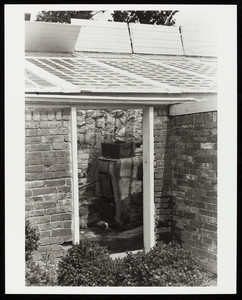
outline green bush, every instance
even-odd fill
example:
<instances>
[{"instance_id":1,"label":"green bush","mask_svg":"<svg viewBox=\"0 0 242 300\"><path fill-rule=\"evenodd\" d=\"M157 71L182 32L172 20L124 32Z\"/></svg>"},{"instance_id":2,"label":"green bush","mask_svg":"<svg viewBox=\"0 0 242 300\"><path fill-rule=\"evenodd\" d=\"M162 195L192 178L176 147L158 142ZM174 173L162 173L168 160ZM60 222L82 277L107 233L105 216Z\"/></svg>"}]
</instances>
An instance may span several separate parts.
<instances>
[{"instance_id":1,"label":"green bush","mask_svg":"<svg viewBox=\"0 0 242 300\"><path fill-rule=\"evenodd\" d=\"M150 252L141 251L135 254L127 253L127 257L120 259L112 260L106 250L106 249L92 242L85 241L79 245L75 245L69 250L67 254L59 263L57 274L58 278L58 284L66 286L199 286L208 284L209 280L204 277L204 273L200 271L194 258L190 252L182 248L178 245L174 246L169 244L158 243Z\"/></svg>"},{"instance_id":2,"label":"green bush","mask_svg":"<svg viewBox=\"0 0 242 300\"><path fill-rule=\"evenodd\" d=\"M59 262L57 275L59 285L66 286L104 286L113 285L112 270L113 265L113 261L107 251L106 248L102 247L95 243L86 240L77 245L73 245L68 251L67 255Z\"/></svg>"},{"instance_id":3,"label":"green bush","mask_svg":"<svg viewBox=\"0 0 242 300\"><path fill-rule=\"evenodd\" d=\"M57 266L55 262L51 259L50 258L48 254L44 257L44 256L41 257L43 258L38 261L39 262L35 261L31 258L27 261L26 260L26 265L25 280L26 286L54 286L58 285L57 282L57 273L56 275Z\"/></svg>"},{"instance_id":4,"label":"green bush","mask_svg":"<svg viewBox=\"0 0 242 300\"><path fill-rule=\"evenodd\" d=\"M196 262L190 251L183 249L179 245L173 246L169 244L158 243L152 250L146 253L143 251L136 254L129 253L122 261L121 265L122 267L116 275L116 285L121 286L200 286L205 283L203 275L200 271Z\"/></svg>"},{"instance_id":5,"label":"green bush","mask_svg":"<svg viewBox=\"0 0 242 300\"><path fill-rule=\"evenodd\" d=\"M25 260L27 261L32 257L32 253L39 248L39 241L40 237L39 236L36 232L36 229L31 227L30 222L27 220L25 223Z\"/></svg>"}]
</instances>

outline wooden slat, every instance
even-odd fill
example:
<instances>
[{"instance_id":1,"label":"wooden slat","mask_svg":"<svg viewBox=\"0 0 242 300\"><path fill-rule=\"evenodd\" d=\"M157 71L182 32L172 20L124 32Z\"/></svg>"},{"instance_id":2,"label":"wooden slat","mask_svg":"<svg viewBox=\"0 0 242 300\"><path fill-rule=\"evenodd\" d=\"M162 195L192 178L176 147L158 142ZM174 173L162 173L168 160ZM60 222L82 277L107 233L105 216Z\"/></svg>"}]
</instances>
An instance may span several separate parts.
<instances>
[{"instance_id":1,"label":"wooden slat","mask_svg":"<svg viewBox=\"0 0 242 300\"><path fill-rule=\"evenodd\" d=\"M205 112L213 111L217 111L217 100L210 100L206 101L200 101L193 103L187 103L172 105L170 107L170 114L171 116L182 115L198 113Z\"/></svg>"},{"instance_id":2,"label":"wooden slat","mask_svg":"<svg viewBox=\"0 0 242 300\"><path fill-rule=\"evenodd\" d=\"M147 54L161 54L182 55L183 53L180 35L178 27L165 26L159 25L139 24L133 23L129 24L130 28L133 47L134 53Z\"/></svg>"},{"instance_id":3,"label":"wooden slat","mask_svg":"<svg viewBox=\"0 0 242 300\"><path fill-rule=\"evenodd\" d=\"M71 24L81 25L80 33L77 41L75 51L90 51L99 52L97 51L108 52L131 53L131 48L130 41L127 24L120 22L109 22L95 21L79 19L71 19Z\"/></svg>"},{"instance_id":4,"label":"wooden slat","mask_svg":"<svg viewBox=\"0 0 242 300\"><path fill-rule=\"evenodd\" d=\"M25 22L25 51L31 52L54 52L58 53L65 52L74 52L75 46L79 33L80 29L80 25L61 24L57 23L35 22L31 22L27 21L29 22Z\"/></svg>"},{"instance_id":5,"label":"wooden slat","mask_svg":"<svg viewBox=\"0 0 242 300\"><path fill-rule=\"evenodd\" d=\"M155 87L153 88L158 87L162 90L169 93L179 93L182 91L178 88L164 83L161 83L158 81L153 80L127 71L118 68L99 61L92 58L88 57L84 55L79 54L79 57L81 57L88 62L90 62L98 66L100 66L104 67L109 70L114 71L134 79L139 80L145 83L148 83L154 86Z\"/></svg>"},{"instance_id":6,"label":"wooden slat","mask_svg":"<svg viewBox=\"0 0 242 300\"><path fill-rule=\"evenodd\" d=\"M33 64L26 60L25 61L25 68L32 72L36 75L46 80L55 85L63 91L67 92L71 92L76 93L81 91L82 90L78 87L56 76Z\"/></svg>"},{"instance_id":7,"label":"wooden slat","mask_svg":"<svg viewBox=\"0 0 242 300\"><path fill-rule=\"evenodd\" d=\"M150 250L155 244L155 222L154 218L155 214L154 199L154 140L153 133L154 111L153 107L149 107L144 109L143 114L143 222L144 246L145 250Z\"/></svg>"},{"instance_id":8,"label":"wooden slat","mask_svg":"<svg viewBox=\"0 0 242 300\"><path fill-rule=\"evenodd\" d=\"M177 73L177 74L181 74L183 73L192 75L196 77L208 79L212 79L211 76L209 76L192 71L190 71L186 69L178 67L175 67L170 65L163 61L157 60L152 60L152 58L146 58L137 55L136 57L137 57L141 60L149 61L154 64L162 66L166 66L165 67L178 72Z\"/></svg>"},{"instance_id":9,"label":"wooden slat","mask_svg":"<svg viewBox=\"0 0 242 300\"><path fill-rule=\"evenodd\" d=\"M182 38L183 42L185 55L200 56L217 56L217 36L215 31L209 28L205 27L194 27L182 26L181 29Z\"/></svg>"},{"instance_id":10,"label":"wooden slat","mask_svg":"<svg viewBox=\"0 0 242 300\"><path fill-rule=\"evenodd\" d=\"M71 150L72 158L71 156L72 166L72 189L73 211L73 240L75 244L78 244L80 240L79 223L79 199L78 178L78 167L77 146L77 124L76 117L77 119L76 111L76 107L71 107Z\"/></svg>"}]
</instances>

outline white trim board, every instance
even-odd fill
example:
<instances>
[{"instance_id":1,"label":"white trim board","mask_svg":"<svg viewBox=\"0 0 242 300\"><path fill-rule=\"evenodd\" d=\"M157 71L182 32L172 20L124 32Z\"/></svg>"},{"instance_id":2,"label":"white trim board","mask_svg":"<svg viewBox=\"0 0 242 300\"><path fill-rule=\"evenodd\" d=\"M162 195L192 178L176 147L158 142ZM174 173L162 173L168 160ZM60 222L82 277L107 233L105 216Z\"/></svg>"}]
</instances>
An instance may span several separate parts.
<instances>
[{"instance_id":1,"label":"white trim board","mask_svg":"<svg viewBox=\"0 0 242 300\"><path fill-rule=\"evenodd\" d=\"M151 105L143 110L143 227L144 249L148 252L155 244L155 218L154 195L154 134L153 130L154 118L154 109Z\"/></svg>"},{"instance_id":2,"label":"white trim board","mask_svg":"<svg viewBox=\"0 0 242 300\"><path fill-rule=\"evenodd\" d=\"M171 105L169 109L169 112L170 116L183 115L198 113L213 111L217 111L217 100L210 100L208 101L199 101L192 103L186 103Z\"/></svg>"},{"instance_id":3,"label":"white trim board","mask_svg":"<svg viewBox=\"0 0 242 300\"><path fill-rule=\"evenodd\" d=\"M73 203L73 218L72 222L73 234L73 241L75 244L79 244L80 239L79 224L79 199L78 178L78 165L77 144L77 122L76 107L71 107L71 152L72 174L72 191L73 195L72 199Z\"/></svg>"}]
</instances>

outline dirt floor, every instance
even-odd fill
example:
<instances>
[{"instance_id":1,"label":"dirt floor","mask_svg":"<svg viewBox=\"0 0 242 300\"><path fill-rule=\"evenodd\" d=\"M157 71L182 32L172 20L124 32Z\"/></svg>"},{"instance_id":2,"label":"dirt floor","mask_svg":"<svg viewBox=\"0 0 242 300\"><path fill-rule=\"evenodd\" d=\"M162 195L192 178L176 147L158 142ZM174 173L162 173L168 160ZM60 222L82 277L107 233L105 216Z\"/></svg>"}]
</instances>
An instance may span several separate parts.
<instances>
[{"instance_id":1,"label":"dirt floor","mask_svg":"<svg viewBox=\"0 0 242 300\"><path fill-rule=\"evenodd\" d=\"M134 229L125 231L120 231L116 229L110 228L106 229L94 227L80 231L80 240L88 239L92 241L98 242L102 246L106 246L110 254L141 249L143 249L143 227L141 226Z\"/></svg>"}]
</instances>

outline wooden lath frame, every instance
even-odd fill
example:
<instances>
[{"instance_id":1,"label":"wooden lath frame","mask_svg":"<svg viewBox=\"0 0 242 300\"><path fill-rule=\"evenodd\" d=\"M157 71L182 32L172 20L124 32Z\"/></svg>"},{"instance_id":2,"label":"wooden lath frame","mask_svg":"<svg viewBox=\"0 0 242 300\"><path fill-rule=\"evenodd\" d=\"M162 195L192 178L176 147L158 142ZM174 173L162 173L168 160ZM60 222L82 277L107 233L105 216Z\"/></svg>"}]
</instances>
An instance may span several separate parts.
<instances>
[{"instance_id":1,"label":"wooden lath frame","mask_svg":"<svg viewBox=\"0 0 242 300\"><path fill-rule=\"evenodd\" d=\"M41 78L48 81L57 87L57 88L62 90L62 92L69 93L80 93L81 91L81 89L79 87L72 84L60 78L41 68L26 60L25 61L25 68L30 71L32 72ZM50 91L51 93L51 89L50 87ZM47 89L49 88L44 88Z\"/></svg>"},{"instance_id":2,"label":"wooden lath frame","mask_svg":"<svg viewBox=\"0 0 242 300\"><path fill-rule=\"evenodd\" d=\"M164 83L161 83L157 81L143 77L144 76L134 74L129 72L125 70L122 70L118 68L114 67L102 62L100 62L92 58L88 57L83 54L77 53L75 53L77 57L80 57L87 61L99 66L103 67L109 70L117 72L121 75L124 75L137 80L143 81L144 83L148 83L154 85L152 86L158 87L167 93L181 93L181 89L178 88Z\"/></svg>"},{"instance_id":3,"label":"wooden lath frame","mask_svg":"<svg viewBox=\"0 0 242 300\"><path fill-rule=\"evenodd\" d=\"M201 74L196 72L187 70L179 67L175 67L163 62L155 60L149 59L151 58L146 58L140 56L140 55L136 55L134 56L141 60L150 62L157 65L162 66L163 66L172 70L173 70L187 74L202 78L207 79L211 79L211 77L206 75ZM201 63L203 62L198 62Z\"/></svg>"}]
</instances>

